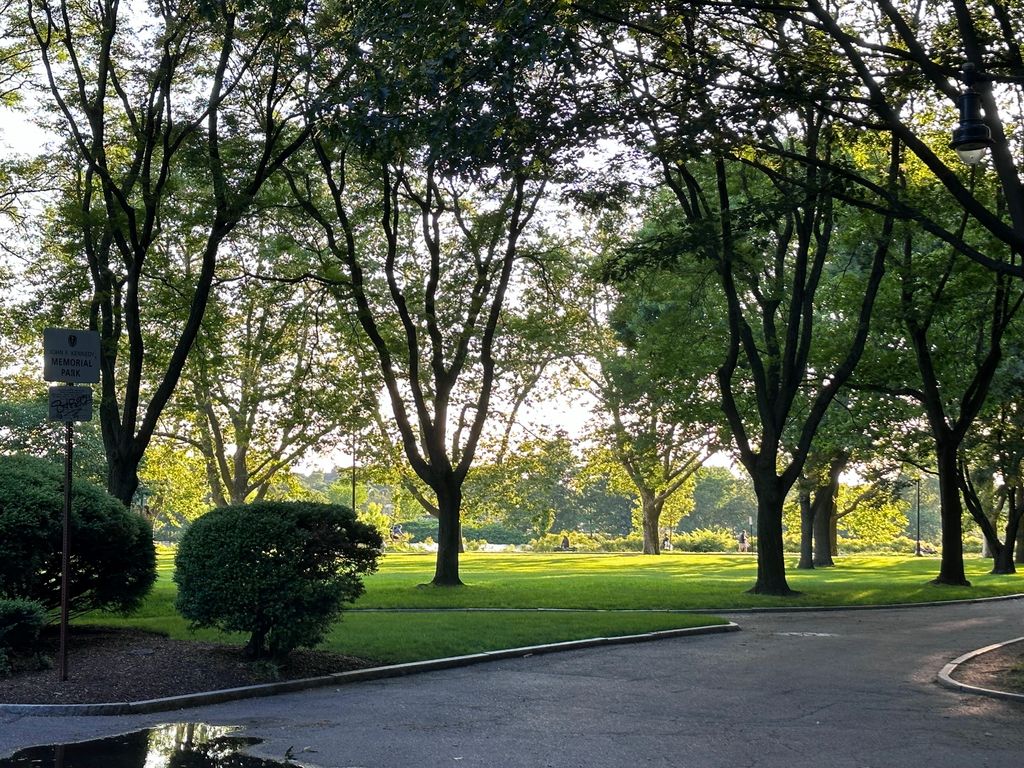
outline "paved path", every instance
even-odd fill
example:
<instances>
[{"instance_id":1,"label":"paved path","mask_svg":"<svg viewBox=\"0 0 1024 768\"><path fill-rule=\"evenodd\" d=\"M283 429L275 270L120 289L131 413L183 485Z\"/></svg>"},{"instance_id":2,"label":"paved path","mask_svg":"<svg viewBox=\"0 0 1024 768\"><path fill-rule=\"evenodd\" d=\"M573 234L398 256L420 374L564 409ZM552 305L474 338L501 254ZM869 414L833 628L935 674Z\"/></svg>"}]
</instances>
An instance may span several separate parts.
<instances>
[{"instance_id":1,"label":"paved path","mask_svg":"<svg viewBox=\"0 0 1024 768\"><path fill-rule=\"evenodd\" d=\"M965 651L1024 634L1024 600L952 606L872 611L734 615L743 632L554 654L356 685L218 705L177 713L131 717L41 718L0 715L0 756L28 745L109 735L153 724L180 721L243 725L265 741L254 751L280 760L290 746L301 763L334 768L604 767L663 766L703 768L818 768L971 768L1020 766L1024 760L1024 705L956 693L933 683L941 666Z\"/></svg>"}]
</instances>

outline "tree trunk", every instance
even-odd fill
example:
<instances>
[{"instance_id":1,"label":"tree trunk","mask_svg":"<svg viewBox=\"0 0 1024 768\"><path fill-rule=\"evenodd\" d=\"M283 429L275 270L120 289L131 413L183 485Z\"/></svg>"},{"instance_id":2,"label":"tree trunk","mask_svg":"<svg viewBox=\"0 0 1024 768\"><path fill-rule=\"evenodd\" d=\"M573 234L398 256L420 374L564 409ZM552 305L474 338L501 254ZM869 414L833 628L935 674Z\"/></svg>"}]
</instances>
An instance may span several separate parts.
<instances>
[{"instance_id":1,"label":"tree trunk","mask_svg":"<svg viewBox=\"0 0 1024 768\"><path fill-rule=\"evenodd\" d=\"M756 583L749 593L780 596L791 596L799 593L790 588L786 579L782 527L782 510L785 496L780 487L781 483L776 475L773 465L752 475L758 502L757 525L757 551L758 569Z\"/></svg>"},{"instance_id":2,"label":"tree trunk","mask_svg":"<svg viewBox=\"0 0 1024 768\"><path fill-rule=\"evenodd\" d=\"M660 555L659 523L662 507L651 494L641 493L642 507L643 554Z\"/></svg>"},{"instance_id":3,"label":"tree trunk","mask_svg":"<svg viewBox=\"0 0 1024 768\"><path fill-rule=\"evenodd\" d=\"M797 569L814 569L813 546L813 534L814 510L811 501L811 494L810 489L801 483L799 490L799 501L801 517L801 551L800 558Z\"/></svg>"},{"instance_id":4,"label":"tree trunk","mask_svg":"<svg viewBox=\"0 0 1024 768\"><path fill-rule=\"evenodd\" d=\"M816 491L812 508L814 523L814 566L819 567L834 567L833 556L837 554L837 517L836 498L838 487L838 474L830 475L829 484L819 487Z\"/></svg>"},{"instance_id":5,"label":"tree trunk","mask_svg":"<svg viewBox=\"0 0 1024 768\"><path fill-rule=\"evenodd\" d=\"M1024 565L1024 526L1018 526L1018 530L1016 538L1016 554L1014 560L1016 564Z\"/></svg>"},{"instance_id":6,"label":"tree trunk","mask_svg":"<svg viewBox=\"0 0 1024 768\"><path fill-rule=\"evenodd\" d=\"M449 475L432 487L437 496L438 506L438 548L434 578L431 583L436 586L459 586L463 584L459 576L459 557L461 546L461 533L460 516L462 491L460 483L453 476Z\"/></svg>"},{"instance_id":7,"label":"tree trunk","mask_svg":"<svg viewBox=\"0 0 1024 768\"><path fill-rule=\"evenodd\" d=\"M255 660L264 658L266 654L265 645L265 641L267 634L267 629L260 629L252 632L243 652L246 659Z\"/></svg>"},{"instance_id":8,"label":"tree trunk","mask_svg":"<svg viewBox=\"0 0 1024 768\"><path fill-rule=\"evenodd\" d=\"M940 499L942 550L939 574L932 583L938 584L962 586L970 586L970 582L966 579L963 556L962 506L960 496L956 446L948 439L936 438L936 451Z\"/></svg>"},{"instance_id":9,"label":"tree trunk","mask_svg":"<svg viewBox=\"0 0 1024 768\"><path fill-rule=\"evenodd\" d=\"M1014 558L1014 549L1019 550L1018 538L1021 531L1020 523L1024 507L1020 507L1016 504L1015 492L1011 489L1007 511L1007 521L1005 537L1005 542L995 557L992 574L1012 574L1016 573Z\"/></svg>"},{"instance_id":10,"label":"tree trunk","mask_svg":"<svg viewBox=\"0 0 1024 768\"><path fill-rule=\"evenodd\" d=\"M1009 546L1004 546L995 556L991 574L1012 574L1016 573L1013 553L1013 547Z\"/></svg>"},{"instance_id":11,"label":"tree trunk","mask_svg":"<svg viewBox=\"0 0 1024 768\"><path fill-rule=\"evenodd\" d=\"M107 458L108 463L107 484L108 492L123 503L127 508L131 509L132 501L139 485L138 470L140 460L131 455L117 454L112 456L109 452Z\"/></svg>"}]
</instances>

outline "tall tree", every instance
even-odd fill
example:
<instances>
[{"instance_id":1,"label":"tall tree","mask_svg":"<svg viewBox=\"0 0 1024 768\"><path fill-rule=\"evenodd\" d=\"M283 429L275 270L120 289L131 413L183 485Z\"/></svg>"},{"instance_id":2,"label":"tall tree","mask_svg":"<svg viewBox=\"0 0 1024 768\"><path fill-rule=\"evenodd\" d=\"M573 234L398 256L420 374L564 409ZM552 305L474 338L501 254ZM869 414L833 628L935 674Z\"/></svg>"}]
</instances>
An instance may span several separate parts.
<instances>
[{"instance_id":1,"label":"tall tree","mask_svg":"<svg viewBox=\"0 0 1024 768\"><path fill-rule=\"evenodd\" d=\"M438 549L433 585L458 585L462 488L488 417L496 376L496 346L503 331L502 314L513 282L530 278L523 260L529 254L529 231L558 154L577 142L565 116L572 117L568 63L574 39L554 3L513 2L499 5L455 5L426 0L399 17L391 8L365 9L360 21L368 32L360 51L360 95L337 112L335 125L321 125L311 142L318 179L298 164L291 169L293 191L311 220L320 225L324 249L333 259L325 268L349 282L340 298L354 304L356 317L374 349L407 461L437 499Z\"/></svg>"},{"instance_id":2,"label":"tall tree","mask_svg":"<svg viewBox=\"0 0 1024 768\"><path fill-rule=\"evenodd\" d=\"M378 381L359 359L359 342L350 323L328 311L329 295L324 286L300 276L309 271L303 254L289 253L290 242L276 228L249 224L247 236L233 236L229 255L222 259L221 271L192 356L183 373L182 386L164 421L164 436L178 441L204 458L212 501L219 506L265 499L276 479L313 453L330 454L351 432L364 428L377 408Z\"/></svg>"},{"instance_id":3,"label":"tall tree","mask_svg":"<svg viewBox=\"0 0 1024 768\"><path fill-rule=\"evenodd\" d=\"M718 447L717 434L714 423L709 426L700 387L695 385L702 372L686 377L678 376L683 365L675 365L676 376L669 380L657 372L664 365L651 365L644 355L647 350L628 347L623 337L636 339L640 334L633 326L636 319L646 325L652 312L658 313L658 298L649 291L643 296L621 296L610 323L620 331L618 339L597 317L593 317L589 355L579 366L581 376L590 382L590 390L599 403L599 413L604 422L596 430L598 440L628 480L629 489L639 498L644 554L661 554L661 519L668 503L685 489L692 490L693 477ZM678 362L683 356L677 355L673 358Z\"/></svg>"},{"instance_id":4,"label":"tall tree","mask_svg":"<svg viewBox=\"0 0 1024 768\"><path fill-rule=\"evenodd\" d=\"M921 389L909 389L924 407L934 444L941 501L943 552L937 584L968 584L964 570L962 544L961 474L958 468L960 452L966 436L983 408L1003 355L1002 338L1024 300L1019 280L1000 273L989 273L990 281L980 281L973 266L957 254L942 254L938 265L917 259L911 238L907 235L901 272L902 284L901 304L906 330L921 377ZM941 276L935 287L926 288L918 276L922 269ZM970 354L966 354L950 345L965 341ZM944 320L942 315L952 310L954 317ZM986 290L978 290L985 282L989 283Z\"/></svg>"},{"instance_id":5,"label":"tall tree","mask_svg":"<svg viewBox=\"0 0 1024 768\"><path fill-rule=\"evenodd\" d=\"M138 484L137 470L163 411L175 389L207 307L221 245L242 218L266 179L303 144L313 122L298 120L295 83L306 68L302 31L309 14L304 1L238 6L227 2L162 4L140 14L115 0L92 3L28 1L28 28L39 58L54 127L64 140L59 160L73 204L73 231L66 243L69 257L88 275L92 293L87 323L101 335L101 396L99 414L108 462L107 486L112 494L129 504ZM189 313L171 335L172 348L151 384L144 379L150 353L143 334L148 317L160 309L147 300L147 282L162 279L151 254L160 244L176 258L163 266L187 276ZM183 177L195 179L183 187L189 199L178 203L194 214L187 223L201 244L195 252L176 249L175 204Z\"/></svg>"},{"instance_id":6,"label":"tall tree","mask_svg":"<svg viewBox=\"0 0 1024 768\"><path fill-rule=\"evenodd\" d=\"M978 420L983 426L972 430L965 440L960 453L958 481L966 508L983 534L987 551L993 558L993 573L1012 573L1016 572L1014 553L1020 547L1018 537L1024 513L1024 488L1021 483L1024 472L1024 422L1019 395L1021 386L1019 357L1014 355L993 384L991 396ZM998 528L1001 519L1005 522L1002 537Z\"/></svg>"},{"instance_id":7,"label":"tall tree","mask_svg":"<svg viewBox=\"0 0 1024 768\"><path fill-rule=\"evenodd\" d=\"M730 24L728 19L688 7L666 13L633 9L603 44L621 110L632 118L629 137L651 157L672 195L680 217L676 231L677 263L688 257L714 268L725 299L728 343L716 376L722 405L740 462L751 476L758 499L758 576L752 592L791 595L785 575L782 534L782 503L800 474L819 422L861 356L892 235L892 216L864 218L841 205L834 192L842 187L842 175L830 171L831 164L856 164L850 143L831 115L833 104L846 98L848 82L833 72L814 44L813 35L793 36L762 18L751 24ZM887 171L880 188L893 188L902 161L898 141L884 153ZM842 287L856 300L830 309L829 326L819 326L829 290ZM846 238L839 221L867 223L860 238ZM814 97L794 102L786 95L799 90ZM808 63L790 66L782 51ZM706 161L694 159L710 150Z\"/></svg>"}]
</instances>

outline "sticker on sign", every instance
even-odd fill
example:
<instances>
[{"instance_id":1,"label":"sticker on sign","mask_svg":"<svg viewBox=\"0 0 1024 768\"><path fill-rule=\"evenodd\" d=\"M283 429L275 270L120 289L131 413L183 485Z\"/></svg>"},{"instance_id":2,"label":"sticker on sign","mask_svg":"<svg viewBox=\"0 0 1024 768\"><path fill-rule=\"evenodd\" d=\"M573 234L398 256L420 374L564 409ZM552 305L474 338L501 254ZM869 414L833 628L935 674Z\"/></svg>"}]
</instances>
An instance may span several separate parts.
<instances>
[{"instance_id":1,"label":"sticker on sign","mask_svg":"<svg viewBox=\"0 0 1024 768\"><path fill-rule=\"evenodd\" d=\"M75 422L88 421L92 420L93 398L92 388L83 386L61 386L49 388L49 419L64 422Z\"/></svg>"},{"instance_id":2,"label":"sticker on sign","mask_svg":"<svg viewBox=\"0 0 1024 768\"><path fill-rule=\"evenodd\" d=\"M82 383L98 383L100 379L100 341L98 332L83 330L49 328L44 330L44 380L55 382Z\"/></svg>"}]
</instances>

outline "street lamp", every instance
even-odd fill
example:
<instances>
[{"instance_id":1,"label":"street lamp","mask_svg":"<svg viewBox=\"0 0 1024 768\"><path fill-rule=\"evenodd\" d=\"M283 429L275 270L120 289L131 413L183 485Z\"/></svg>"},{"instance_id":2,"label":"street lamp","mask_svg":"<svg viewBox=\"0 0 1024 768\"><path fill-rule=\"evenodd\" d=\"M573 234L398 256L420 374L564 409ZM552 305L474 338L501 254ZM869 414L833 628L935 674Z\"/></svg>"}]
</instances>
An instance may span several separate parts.
<instances>
[{"instance_id":1,"label":"street lamp","mask_svg":"<svg viewBox=\"0 0 1024 768\"><path fill-rule=\"evenodd\" d=\"M919 475L917 479L916 510L917 523L916 538L916 557L922 557L921 540L921 522L920 513L921 491L921 479Z\"/></svg>"},{"instance_id":2,"label":"street lamp","mask_svg":"<svg viewBox=\"0 0 1024 768\"><path fill-rule=\"evenodd\" d=\"M967 62L963 67L963 79L967 89L958 98L960 122L953 132L950 147L954 149L965 164L976 165L981 163L988 149L993 143L990 129L981 116L980 95L974 87L977 77L976 65Z\"/></svg>"},{"instance_id":3,"label":"street lamp","mask_svg":"<svg viewBox=\"0 0 1024 768\"><path fill-rule=\"evenodd\" d=\"M351 486L351 508L354 514L356 507L356 434L354 430L351 434L351 447L352 463Z\"/></svg>"}]
</instances>

